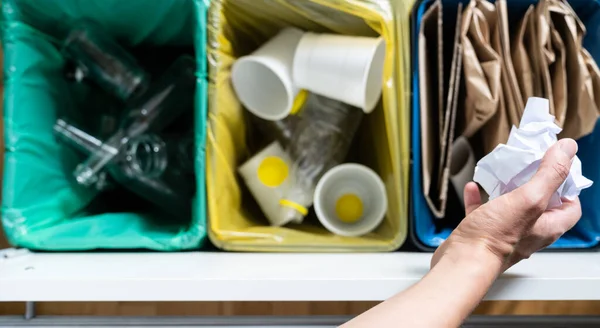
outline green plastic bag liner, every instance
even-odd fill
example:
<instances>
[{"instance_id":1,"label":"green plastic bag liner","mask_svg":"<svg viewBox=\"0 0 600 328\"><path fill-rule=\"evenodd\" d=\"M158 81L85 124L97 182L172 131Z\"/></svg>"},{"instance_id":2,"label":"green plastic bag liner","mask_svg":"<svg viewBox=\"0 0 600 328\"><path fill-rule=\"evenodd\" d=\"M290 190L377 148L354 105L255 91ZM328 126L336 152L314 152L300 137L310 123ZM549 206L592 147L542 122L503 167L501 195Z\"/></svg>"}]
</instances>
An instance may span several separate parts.
<instances>
[{"instance_id":1,"label":"green plastic bag liner","mask_svg":"<svg viewBox=\"0 0 600 328\"><path fill-rule=\"evenodd\" d=\"M40 250L139 249L170 251L199 248L205 236L205 185L204 180L206 93L205 23L208 4L204 1L180 0L4 0L2 4L5 89L4 110L5 153L2 208L2 224L10 243L17 246ZM156 218L158 211L150 209L137 213L94 211L89 210L97 192L75 185L72 172L81 159L71 148L56 141L52 128L57 119L63 115L85 117L86 113L96 102L89 86L70 82L65 77L65 59L60 50L62 41L75 23L83 18L98 24L127 48L142 47L156 51L168 47L194 47L198 64L195 115L195 167L198 190L193 201L193 219L184 223L177 223L164 217Z\"/></svg>"}]
</instances>

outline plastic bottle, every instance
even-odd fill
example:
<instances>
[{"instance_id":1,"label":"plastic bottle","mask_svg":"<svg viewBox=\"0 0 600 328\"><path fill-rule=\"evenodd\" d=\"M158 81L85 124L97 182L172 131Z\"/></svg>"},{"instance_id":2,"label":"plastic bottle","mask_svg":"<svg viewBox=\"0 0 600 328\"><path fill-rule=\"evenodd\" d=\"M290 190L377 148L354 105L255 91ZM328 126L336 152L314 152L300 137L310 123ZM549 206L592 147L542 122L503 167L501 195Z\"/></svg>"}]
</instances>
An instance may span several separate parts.
<instances>
[{"instance_id":1,"label":"plastic bottle","mask_svg":"<svg viewBox=\"0 0 600 328\"><path fill-rule=\"evenodd\" d=\"M304 109L300 115L301 118L294 129L288 149L292 162L292 173L295 177L295 184L283 198L280 202L282 220L288 222L301 222L308 212L308 208L312 203L314 190L319 179L331 168L343 162L347 155L353 139L363 117L363 110L322 96L311 94Z\"/></svg>"},{"instance_id":2,"label":"plastic bottle","mask_svg":"<svg viewBox=\"0 0 600 328\"><path fill-rule=\"evenodd\" d=\"M276 121L266 120L262 119L255 116L252 117L252 122L254 126L257 126L259 131L263 134L270 140L277 140L282 146L287 147L292 139L294 130L295 130L300 120L300 117L296 115L291 115L281 120L274 120Z\"/></svg>"}]
</instances>

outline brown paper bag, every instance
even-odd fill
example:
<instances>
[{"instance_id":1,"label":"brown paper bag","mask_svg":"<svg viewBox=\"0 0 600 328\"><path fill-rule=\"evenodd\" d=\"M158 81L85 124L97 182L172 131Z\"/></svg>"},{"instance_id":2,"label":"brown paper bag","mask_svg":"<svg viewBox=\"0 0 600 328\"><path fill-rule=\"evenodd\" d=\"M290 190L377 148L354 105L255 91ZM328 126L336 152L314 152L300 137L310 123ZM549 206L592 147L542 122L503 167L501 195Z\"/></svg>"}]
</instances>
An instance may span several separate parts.
<instances>
[{"instance_id":1,"label":"brown paper bag","mask_svg":"<svg viewBox=\"0 0 600 328\"><path fill-rule=\"evenodd\" d=\"M504 110L505 106L504 89L499 91L500 96L498 109L496 112L484 126L480 132L483 156L484 155L488 154L501 143L506 143L510 132L510 128L509 121L506 110Z\"/></svg>"},{"instance_id":2,"label":"brown paper bag","mask_svg":"<svg viewBox=\"0 0 600 328\"><path fill-rule=\"evenodd\" d=\"M591 55L586 49L582 49L582 53L587 67L590 74L590 80L591 88L588 88L591 90L591 94L595 102L595 106L600 110L600 69L598 65Z\"/></svg>"},{"instance_id":3,"label":"brown paper bag","mask_svg":"<svg viewBox=\"0 0 600 328\"><path fill-rule=\"evenodd\" d=\"M505 90L502 86L509 83L503 79L503 71L506 73L504 79L508 78L507 70L502 61L503 47L503 41L501 31L502 23L498 23L501 18L495 5L485 0L472 0L463 14L463 37L462 42L464 50L463 62L466 87L466 93L465 116L468 124L462 136L469 137L479 130L482 152L486 155L500 143L506 142L510 129L506 108L515 101L509 85Z\"/></svg>"},{"instance_id":4,"label":"brown paper bag","mask_svg":"<svg viewBox=\"0 0 600 328\"><path fill-rule=\"evenodd\" d=\"M535 26L534 30L536 34L536 42L534 51L536 54L536 60L538 67L538 73L537 78L539 79L540 91L539 97L548 98L550 105L550 114L555 116L554 100L551 77L548 68L549 59L547 58L554 56L549 52L552 49L551 44L552 27L547 8L547 1L543 0L540 0L535 9L535 13L534 22Z\"/></svg>"},{"instance_id":5,"label":"brown paper bag","mask_svg":"<svg viewBox=\"0 0 600 328\"><path fill-rule=\"evenodd\" d=\"M562 127L566 118L567 102L566 47L562 37L555 27L549 9L553 0L547 1L541 0L536 7L534 20L535 20L537 39L536 49L533 50L537 55L538 73L538 77L541 87L540 94L533 95L548 98L550 103L550 114L555 116L557 124Z\"/></svg>"},{"instance_id":6,"label":"brown paper bag","mask_svg":"<svg viewBox=\"0 0 600 328\"><path fill-rule=\"evenodd\" d=\"M564 122L566 118L567 105L567 88L566 55L566 51L565 46L559 33L554 29L551 30L551 42L554 48L553 57L550 54L545 57L549 71L548 72L550 77L552 89L552 100L554 115L556 119L556 123L561 127L564 126Z\"/></svg>"},{"instance_id":7,"label":"brown paper bag","mask_svg":"<svg viewBox=\"0 0 600 328\"><path fill-rule=\"evenodd\" d=\"M472 137L478 131L497 113L500 102L501 82L501 67L499 54L491 47L492 33L496 33L495 29L497 18L494 5L482 0L471 0L463 13L461 28L461 42L463 54L462 60L466 94L464 107L464 111L460 116L460 122L461 135L468 138Z\"/></svg>"},{"instance_id":8,"label":"brown paper bag","mask_svg":"<svg viewBox=\"0 0 600 328\"><path fill-rule=\"evenodd\" d=\"M514 68L510 46L510 36L508 18L507 5L506 0L497 0L495 4L498 17L497 24L498 35L499 39L496 41L496 45L492 45L499 54L501 59L501 79L503 91L505 107L509 124L518 126L524 109L524 105ZM509 131L507 131L506 139L508 137Z\"/></svg>"},{"instance_id":9,"label":"brown paper bag","mask_svg":"<svg viewBox=\"0 0 600 328\"><path fill-rule=\"evenodd\" d=\"M598 65L589 52L582 46L581 54L590 77L585 79L586 90L587 95L590 99L594 99L594 104L600 114L600 69ZM575 12L568 2L563 2L564 6L570 11L572 16L576 19L577 25L580 31L583 31L579 35L578 43L582 45L583 41L586 31L585 26L579 17Z\"/></svg>"},{"instance_id":10,"label":"brown paper bag","mask_svg":"<svg viewBox=\"0 0 600 328\"><path fill-rule=\"evenodd\" d=\"M598 118L600 115L600 92L600 70L595 61L587 51L582 47L580 54L580 58L583 62L581 68L582 87L579 102L579 108L585 108L588 110L577 116L581 120L579 136L578 134L572 138L579 138L587 135L593 132Z\"/></svg>"},{"instance_id":11,"label":"brown paper bag","mask_svg":"<svg viewBox=\"0 0 600 328\"><path fill-rule=\"evenodd\" d=\"M584 26L570 7L562 1L554 0L542 0L538 6L545 5L552 24L564 42L566 58L567 86L567 107L564 125L560 137L567 137L577 139L589 134L593 131L598 115L598 108L596 104L593 88L591 73L588 69L582 44L583 38L586 32Z\"/></svg>"},{"instance_id":12,"label":"brown paper bag","mask_svg":"<svg viewBox=\"0 0 600 328\"><path fill-rule=\"evenodd\" d=\"M536 92L534 85L535 80L534 79L534 68L538 62L533 60L532 54L534 48L532 47L534 40L535 31L530 33L533 26L530 22L534 19L533 15L535 6L531 5L526 12L518 26L513 40L512 49L512 59L521 95L522 102L526 103L527 99L534 96Z\"/></svg>"}]
</instances>

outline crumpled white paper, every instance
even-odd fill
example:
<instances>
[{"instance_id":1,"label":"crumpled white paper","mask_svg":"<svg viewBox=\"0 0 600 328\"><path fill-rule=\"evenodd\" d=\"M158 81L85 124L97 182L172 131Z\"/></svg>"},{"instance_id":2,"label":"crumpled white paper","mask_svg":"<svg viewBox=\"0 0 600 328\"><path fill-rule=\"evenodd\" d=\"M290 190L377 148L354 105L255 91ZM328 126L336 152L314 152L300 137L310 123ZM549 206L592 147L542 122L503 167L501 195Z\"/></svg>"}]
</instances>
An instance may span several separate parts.
<instances>
[{"instance_id":1,"label":"crumpled white paper","mask_svg":"<svg viewBox=\"0 0 600 328\"><path fill-rule=\"evenodd\" d=\"M515 189L529 181L536 172L546 151L557 141L557 134L561 132L561 128L554 123L555 117L549 114L549 100L542 98L533 97L528 99L519 128L512 127L507 144L500 144L493 151L478 162L475 171L473 180L481 185L488 194L490 200ZM561 198L572 200L576 198L582 190L591 186L593 182L582 175L582 164L579 158L575 156L568 176L566 180L555 193L551 199L548 208L559 207L562 203Z\"/></svg>"}]
</instances>

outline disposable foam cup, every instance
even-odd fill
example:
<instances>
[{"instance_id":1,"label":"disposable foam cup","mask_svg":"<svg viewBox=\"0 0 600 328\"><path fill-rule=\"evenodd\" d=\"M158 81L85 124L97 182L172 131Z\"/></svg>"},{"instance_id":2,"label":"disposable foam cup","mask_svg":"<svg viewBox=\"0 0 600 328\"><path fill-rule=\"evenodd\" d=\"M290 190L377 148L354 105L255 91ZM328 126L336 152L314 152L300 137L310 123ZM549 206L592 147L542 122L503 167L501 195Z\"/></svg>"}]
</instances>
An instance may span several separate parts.
<instances>
[{"instance_id":1,"label":"disposable foam cup","mask_svg":"<svg viewBox=\"0 0 600 328\"><path fill-rule=\"evenodd\" d=\"M296 48L304 32L298 29L289 27L284 29L254 52L237 60L232 67L231 78L234 90L243 106L256 116L266 120L280 120L289 115L293 108L294 101L300 89L294 86L292 79L292 70L293 60Z\"/></svg>"},{"instance_id":2,"label":"disposable foam cup","mask_svg":"<svg viewBox=\"0 0 600 328\"><path fill-rule=\"evenodd\" d=\"M459 137L454 142L452 146L452 151L450 167L450 180L462 204L464 204L464 189L467 183L473 180L475 167L476 165L474 153L467 139L463 137Z\"/></svg>"},{"instance_id":3,"label":"disposable foam cup","mask_svg":"<svg viewBox=\"0 0 600 328\"><path fill-rule=\"evenodd\" d=\"M383 82L383 71L386 49L385 39L380 38L349 36L330 34L317 34L308 32L304 34L296 49L293 66L293 76L295 85L300 88L362 109L366 113L372 112L381 97Z\"/></svg>"},{"instance_id":4,"label":"disposable foam cup","mask_svg":"<svg viewBox=\"0 0 600 328\"><path fill-rule=\"evenodd\" d=\"M319 181L316 187L314 197L314 206L317 217L325 228L335 234L343 236L361 236L373 231L381 224L387 211L387 198L384 184L380 177L371 169L363 165L347 163L339 165L327 171Z\"/></svg>"},{"instance_id":5,"label":"disposable foam cup","mask_svg":"<svg viewBox=\"0 0 600 328\"><path fill-rule=\"evenodd\" d=\"M280 214L280 206L279 201L293 185L295 180L291 172L291 167L292 163L290 157L282 148L278 142L273 142L239 167L238 171L253 196L266 217L273 226L281 226L289 223Z\"/></svg>"}]
</instances>

